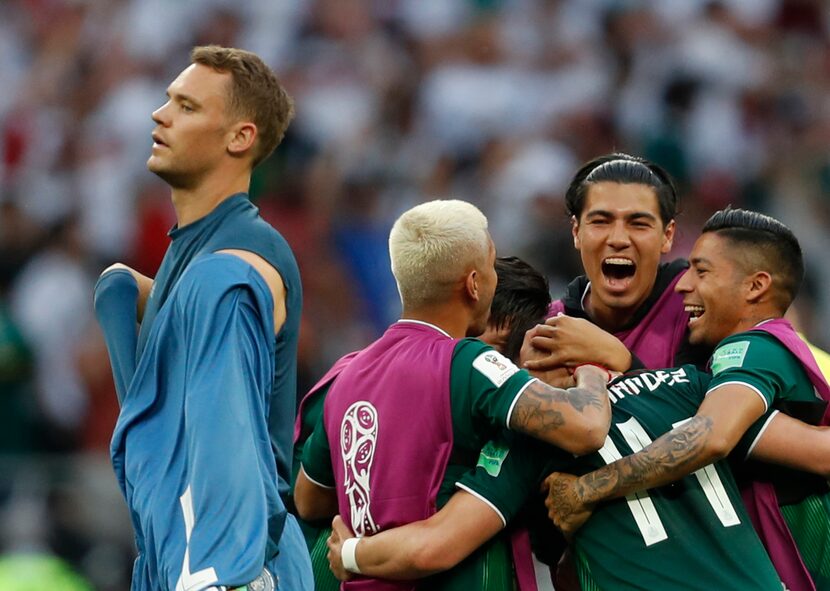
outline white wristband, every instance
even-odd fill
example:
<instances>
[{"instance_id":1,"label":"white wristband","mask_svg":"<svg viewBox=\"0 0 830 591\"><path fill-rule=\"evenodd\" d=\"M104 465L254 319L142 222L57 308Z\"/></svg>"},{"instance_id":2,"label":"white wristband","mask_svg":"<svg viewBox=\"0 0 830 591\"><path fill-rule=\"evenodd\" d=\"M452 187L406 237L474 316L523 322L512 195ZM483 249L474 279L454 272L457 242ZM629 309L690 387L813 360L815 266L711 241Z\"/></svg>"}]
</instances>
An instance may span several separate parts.
<instances>
[{"instance_id":1,"label":"white wristband","mask_svg":"<svg viewBox=\"0 0 830 591\"><path fill-rule=\"evenodd\" d=\"M341 558L342 564L346 571L356 574L361 574L361 573L356 560L356 547L361 538L346 538L341 547Z\"/></svg>"}]
</instances>

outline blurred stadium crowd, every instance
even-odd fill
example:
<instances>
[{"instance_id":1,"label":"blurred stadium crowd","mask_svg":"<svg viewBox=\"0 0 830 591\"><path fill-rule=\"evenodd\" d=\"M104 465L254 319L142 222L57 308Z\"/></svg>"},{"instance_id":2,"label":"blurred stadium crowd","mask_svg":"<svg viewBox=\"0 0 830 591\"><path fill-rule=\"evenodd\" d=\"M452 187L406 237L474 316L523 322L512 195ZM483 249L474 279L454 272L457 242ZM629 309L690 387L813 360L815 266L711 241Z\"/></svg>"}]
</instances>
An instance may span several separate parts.
<instances>
[{"instance_id":1,"label":"blurred stadium crowd","mask_svg":"<svg viewBox=\"0 0 830 591\"><path fill-rule=\"evenodd\" d=\"M107 356L92 316L91 293L99 271L117 259L153 276L167 245L166 232L175 222L166 187L144 168L151 144L151 112L164 102L165 87L187 63L191 46L212 43L255 50L278 72L297 103L297 117L276 153L255 171L251 198L294 248L303 274L305 301L300 360L302 389L312 383L340 354L364 345L397 316L399 305L385 247L389 226L400 212L426 198L453 196L474 202L488 215L499 255L520 255L549 275L554 297L579 270L562 201L565 187L581 161L616 150L642 155L665 166L680 183L682 211L674 256L685 256L701 224L715 209L730 204L768 211L793 227L807 250L808 282L798 307L807 336L821 346L830 341L830 116L830 5L818 0L34 0L0 1L0 484L0 552L37 548L62 556L102 591L126 589L131 557L130 529L105 454L117 411Z\"/></svg>"}]
</instances>

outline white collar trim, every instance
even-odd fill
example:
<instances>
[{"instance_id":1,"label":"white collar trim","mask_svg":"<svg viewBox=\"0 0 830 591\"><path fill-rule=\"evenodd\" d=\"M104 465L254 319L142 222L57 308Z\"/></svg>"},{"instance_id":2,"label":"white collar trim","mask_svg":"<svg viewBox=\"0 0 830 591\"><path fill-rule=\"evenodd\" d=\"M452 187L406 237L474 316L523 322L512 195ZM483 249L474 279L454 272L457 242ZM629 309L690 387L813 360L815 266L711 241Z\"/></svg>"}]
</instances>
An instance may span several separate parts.
<instances>
[{"instance_id":1,"label":"white collar trim","mask_svg":"<svg viewBox=\"0 0 830 591\"><path fill-rule=\"evenodd\" d=\"M412 319L399 319L396 323L410 323L422 325L433 329L448 337L448 338L452 338L448 333L439 327L433 324L426 322L418 320Z\"/></svg>"}]
</instances>

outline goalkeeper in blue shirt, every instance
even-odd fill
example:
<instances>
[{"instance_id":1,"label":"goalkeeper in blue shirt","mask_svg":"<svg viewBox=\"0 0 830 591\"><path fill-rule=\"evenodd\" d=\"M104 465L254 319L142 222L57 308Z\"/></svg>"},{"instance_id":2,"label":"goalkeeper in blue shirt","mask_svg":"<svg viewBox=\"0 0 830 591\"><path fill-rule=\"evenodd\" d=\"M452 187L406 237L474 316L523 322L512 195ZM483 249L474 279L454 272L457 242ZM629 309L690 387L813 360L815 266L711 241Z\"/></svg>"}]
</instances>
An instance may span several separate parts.
<instances>
[{"instance_id":1,"label":"goalkeeper in blue shirt","mask_svg":"<svg viewBox=\"0 0 830 591\"><path fill-rule=\"evenodd\" d=\"M122 408L110 446L113 465L130 510L138 549L131 589L138 591L163 589L172 591L310 589L312 579L308 554L295 518L285 511L296 388L296 352L302 295L298 267L289 246L278 232L260 218L247 196L252 168L267 157L279 143L293 115L293 103L273 73L256 55L240 50L211 46L194 48L190 64L168 87L166 102L151 115L156 125L148 168L170 185L178 223L170 232L171 245L154 280L118 264L105 271L96 287L95 308L107 342Z\"/></svg>"}]
</instances>

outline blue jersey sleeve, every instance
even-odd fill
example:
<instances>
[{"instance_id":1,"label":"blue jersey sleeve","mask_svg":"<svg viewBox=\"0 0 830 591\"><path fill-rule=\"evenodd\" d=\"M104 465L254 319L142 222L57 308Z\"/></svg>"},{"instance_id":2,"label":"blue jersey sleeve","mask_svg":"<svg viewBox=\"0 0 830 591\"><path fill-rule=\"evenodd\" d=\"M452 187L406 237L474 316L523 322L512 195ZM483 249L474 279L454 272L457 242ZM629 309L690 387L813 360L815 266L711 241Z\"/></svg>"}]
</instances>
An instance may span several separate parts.
<instances>
[{"instance_id":1,"label":"blue jersey sleeve","mask_svg":"<svg viewBox=\"0 0 830 591\"><path fill-rule=\"evenodd\" d=\"M127 390L136 370L136 349L138 329L137 314L138 286L132 274L125 269L114 269L101 276L94 289L94 308L97 319L102 331L110 358L117 395L120 403L126 395Z\"/></svg>"},{"instance_id":2,"label":"blue jersey sleeve","mask_svg":"<svg viewBox=\"0 0 830 591\"><path fill-rule=\"evenodd\" d=\"M181 499L188 548L181 577L192 576L213 568L218 584L233 586L244 585L259 576L266 558L276 553L269 540L280 539L274 530L283 527L285 511L278 494L275 462L267 425L273 372L273 301L266 283L252 267L232 255L209 255L194 263L182 279L174 300L182 325L184 376L184 403L185 427L182 445L187 451L187 487Z\"/></svg>"}]
</instances>

